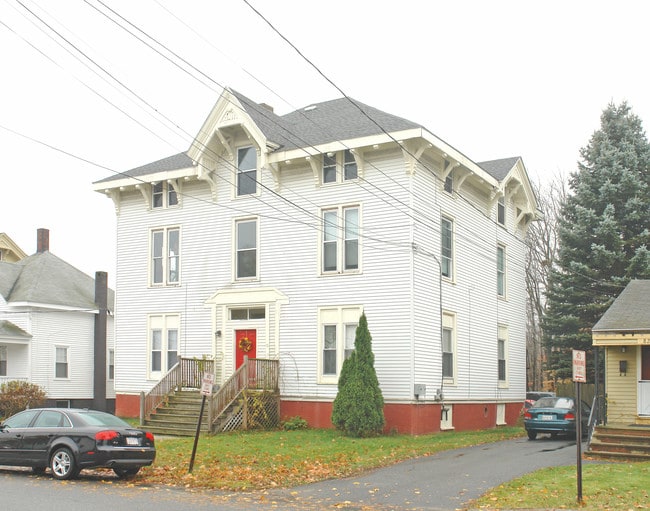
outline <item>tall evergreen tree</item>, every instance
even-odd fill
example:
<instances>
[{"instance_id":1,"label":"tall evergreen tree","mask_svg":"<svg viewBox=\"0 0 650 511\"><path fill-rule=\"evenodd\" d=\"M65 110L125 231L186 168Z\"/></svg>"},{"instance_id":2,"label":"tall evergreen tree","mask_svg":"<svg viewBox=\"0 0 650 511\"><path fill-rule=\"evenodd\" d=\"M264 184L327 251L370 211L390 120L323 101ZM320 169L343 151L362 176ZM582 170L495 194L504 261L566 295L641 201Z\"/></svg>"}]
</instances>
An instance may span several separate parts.
<instances>
[{"instance_id":1,"label":"tall evergreen tree","mask_svg":"<svg viewBox=\"0 0 650 511\"><path fill-rule=\"evenodd\" d=\"M348 435L358 437L366 437L378 435L382 432L385 422L383 411L384 402L374 367L374 356L371 346L371 336L369 331L365 312L360 318L355 335L355 348L350 357L344 361L338 381L338 392L333 404L331 420L335 427Z\"/></svg>"},{"instance_id":2,"label":"tall evergreen tree","mask_svg":"<svg viewBox=\"0 0 650 511\"><path fill-rule=\"evenodd\" d=\"M571 349L590 351L592 347L591 329L628 282L636 278L650 278L650 147L640 120L625 102L620 105L611 104L602 112L600 129L593 134L587 146L581 149L578 170L571 174L569 185L571 191L562 207L558 231L560 249L557 264L550 274L546 317L544 321L545 342L553 349L551 363L558 378L571 378ZM592 365L587 368L591 376L593 370Z\"/></svg>"}]
</instances>

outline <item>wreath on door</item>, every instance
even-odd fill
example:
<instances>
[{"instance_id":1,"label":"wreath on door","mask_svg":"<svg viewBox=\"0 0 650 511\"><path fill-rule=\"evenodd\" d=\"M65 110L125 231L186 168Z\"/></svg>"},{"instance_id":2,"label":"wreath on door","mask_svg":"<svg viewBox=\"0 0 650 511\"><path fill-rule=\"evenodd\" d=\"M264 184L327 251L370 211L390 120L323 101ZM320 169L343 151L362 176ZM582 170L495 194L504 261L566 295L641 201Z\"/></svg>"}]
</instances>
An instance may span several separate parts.
<instances>
[{"instance_id":1,"label":"wreath on door","mask_svg":"<svg viewBox=\"0 0 650 511\"><path fill-rule=\"evenodd\" d=\"M249 339L248 337L242 337L239 341L238 345L240 349L244 352L249 352L252 348L252 343Z\"/></svg>"}]
</instances>

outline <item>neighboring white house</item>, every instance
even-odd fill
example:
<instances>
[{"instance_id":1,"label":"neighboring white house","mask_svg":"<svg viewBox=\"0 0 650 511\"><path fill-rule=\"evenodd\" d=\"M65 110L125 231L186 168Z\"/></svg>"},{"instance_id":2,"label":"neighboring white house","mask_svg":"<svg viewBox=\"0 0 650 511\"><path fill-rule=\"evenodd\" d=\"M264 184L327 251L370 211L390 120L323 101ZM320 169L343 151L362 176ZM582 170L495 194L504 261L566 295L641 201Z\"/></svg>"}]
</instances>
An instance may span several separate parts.
<instances>
[{"instance_id":1,"label":"neighboring white house","mask_svg":"<svg viewBox=\"0 0 650 511\"><path fill-rule=\"evenodd\" d=\"M15 262L0 262L0 383L16 380L27 381L42 386L46 391L48 405L64 407L89 407L110 411L114 411L113 366L113 319L110 313L114 301L113 292L107 289L107 273L97 272L95 280L49 252L49 230L38 229L37 253Z\"/></svg>"},{"instance_id":2,"label":"neighboring white house","mask_svg":"<svg viewBox=\"0 0 650 511\"><path fill-rule=\"evenodd\" d=\"M476 429L516 422L526 393L525 237L528 226L540 213L521 158L511 158L478 164L419 125L346 98L315 104L282 116L228 88L217 101L188 151L96 182L93 187L113 199L117 213L116 414L138 416L140 392L151 388L180 357L214 357L219 363L218 381L224 381L242 361L245 346L249 357L280 359L282 417L299 415L318 427L331 427L330 413L343 360L353 347L356 324L362 311L367 315L378 378L385 401L386 428L415 434L449 428Z\"/></svg>"}]
</instances>

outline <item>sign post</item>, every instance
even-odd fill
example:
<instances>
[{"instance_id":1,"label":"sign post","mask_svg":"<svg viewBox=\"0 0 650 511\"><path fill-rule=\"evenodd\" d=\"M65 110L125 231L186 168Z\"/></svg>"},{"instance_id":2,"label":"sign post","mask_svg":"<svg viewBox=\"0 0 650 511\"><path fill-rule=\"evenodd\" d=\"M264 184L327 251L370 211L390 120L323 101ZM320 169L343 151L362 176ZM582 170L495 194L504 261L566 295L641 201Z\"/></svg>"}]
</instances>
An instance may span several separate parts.
<instances>
[{"instance_id":1,"label":"sign post","mask_svg":"<svg viewBox=\"0 0 650 511\"><path fill-rule=\"evenodd\" d=\"M582 395L582 384L586 382L586 362L585 351L577 350L573 350L572 355L573 377L576 387L576 433L577 455L577 503L583 504L582 485Z\"/></svg>"},{"instance_id":2,"label":"sign post","mask_svg":"<svg viewBox=\"0 0 650 511\"><path fill-rule=\"evenodd\" d=\"M208 373L204 373L200 392L202 397L200 412L198 419L196 431L189 468L189 473L192 473L199 436L201 427L202 419L205 407L206 398L212 395L212 391L214 383L214 374Z\"/></svg>"}]
</instances>

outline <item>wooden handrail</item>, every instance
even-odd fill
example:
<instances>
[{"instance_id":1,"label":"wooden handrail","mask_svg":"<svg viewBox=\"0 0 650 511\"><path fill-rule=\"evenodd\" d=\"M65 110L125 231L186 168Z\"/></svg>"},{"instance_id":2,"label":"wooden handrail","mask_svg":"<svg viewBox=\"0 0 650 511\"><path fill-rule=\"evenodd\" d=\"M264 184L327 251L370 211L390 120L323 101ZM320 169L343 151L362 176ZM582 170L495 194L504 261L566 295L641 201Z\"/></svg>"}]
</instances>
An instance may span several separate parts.
<instances>
[{"instance_id":1,"label":"wooden handrail","mask_svg":"<svg viewBox=\"0 0 650 511\"><path fill-rule=\"evenodd\" d=\"M140 422L142 426L144 420L149 418L150 414L164 401L165 397L175 390L179 390L183 388L200 388L203 374L209 372L214 374L216 365L215 360L211 359L185 358L181 357L177 363L172 367L150 391L146 393L142 392L140 399Z\"/></svg>"},{"instance_id":2,"label":"wooden handrail","mask_svg":"<svg viewBox=\"0 0 650 511\"><path fill-rule=\"evenodd\" d=\"M211 431L218 418L237 398L245 389L267 390L274 391L278 390L279 379L278 374L279 360L257 359L250 359L246 356L242 365L226 381L212 397L209 403L209 418Z\"/></svg>"},{"instance_id":3,"label":"wooden handrail","mask_svg":"<svg viewBox=\"0 0 650 511\"><path fill-rule=\"evenodd\" d=\"M220 387L216 393L208 400L208 408L209 422L211 429L217 419L245 389L277 391L279 387L279 361L266 359L249 359L245 357L244 362ZM140 396L140 424L150 417L151 413L164 402L166 396L177 390L185 388L200 389L204 373L216 373L216 361L211 359L181 358L148 393L142 392Z\"/></svg>"}]
</instances>

